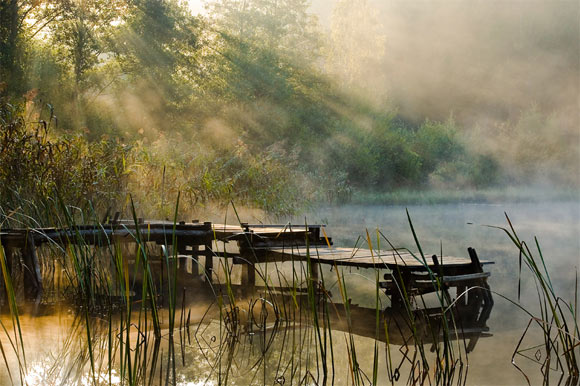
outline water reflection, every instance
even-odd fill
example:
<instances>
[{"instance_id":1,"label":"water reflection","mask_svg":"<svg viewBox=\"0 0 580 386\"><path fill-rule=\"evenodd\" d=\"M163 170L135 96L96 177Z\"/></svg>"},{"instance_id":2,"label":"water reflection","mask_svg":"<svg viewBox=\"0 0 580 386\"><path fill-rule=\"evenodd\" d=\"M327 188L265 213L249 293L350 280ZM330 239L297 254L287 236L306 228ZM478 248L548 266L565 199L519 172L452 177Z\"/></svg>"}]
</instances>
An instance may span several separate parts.
<instances>
[{"instance_id":1,"label":"water reflection","mask_svg":"<svg viewBox=\"0 0 580 386\"><path fill-rule=\"evenodd\" d=\"M466 353L474 349L478 338L491 336L485 324L492 307L476 289L444 313L440 307L416 308L409 313L402 309L388 307L377 312L375 308L337 303L331 299L340 295L319 291L313 299L306 289L294 288L244 295L245 288L238 286L204 286L197 282L192 286L184 288L171 329L171 311L166 307L160 310L159 316L163 332L160 340L156 339L151 329L151 314L139 308L129 316L119 309L111 315L87 315L72 308L54 305L29 303L21 308L20 320L26 356L26 373L18 374L20 356L12 354L9 361L12 373L2 372L2 381L19 383L20 376L29 385L52 384L121 384L122 379L144 384L169 384L190 385L215 383L248 384L322 383L325 379L340 384L351 383L354 377L369 381L373 378L372 364L376 357L378 363L377 376L385 381L403 373L417 371L412 359L412 352L430 344L431 353L426 354L432 367L436 369L437 347L447 347L456 351L456 360L464 359ZM10 316L3 314L0 320L6 327L12 324ZM226 293L238 293L235 302L227 297ZM1 340L5 348L9 345L5 335ZM452 348L448 343L452 341L462 342Z\"/></svg>"}]
</instances>

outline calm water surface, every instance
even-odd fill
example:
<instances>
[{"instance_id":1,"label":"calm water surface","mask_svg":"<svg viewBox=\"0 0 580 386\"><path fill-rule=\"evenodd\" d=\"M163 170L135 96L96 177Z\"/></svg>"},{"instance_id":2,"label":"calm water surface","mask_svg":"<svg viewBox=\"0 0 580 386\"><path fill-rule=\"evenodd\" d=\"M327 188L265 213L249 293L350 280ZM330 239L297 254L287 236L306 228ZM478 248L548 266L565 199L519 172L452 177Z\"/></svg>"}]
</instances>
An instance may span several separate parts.
<instances>
[{"instance_id":1,"label":"calm water surface","mask_svg":"<svg viewBox=\"0 0 580 386\"><path fill-rule=\"evenodd\" d=\"M442 249L444 255L467 256L467 247L476 248L480 259L494 261L493 265L485 267L492 273L489 282L491 290L517 301L518 287L518 251L504 232L486 225L507 227L506 212L520 238L533 246L535 235L538 239L556 292L570 301L574 301L575 282L580 266L580 202L546 202L540 203L502 204L422 205L405 207L395 206L347 206L339 208L325 208L310 215L310 220L326 221L337 245L351 245L357 240L351 229L379 229L396 245L416 250L405 209L409 212L423 250L436 254ZM529 320L529 316L498 296L494 296L495 303L488 324L493 337L479 340L476 348L469 356L469 384L503 385L508 384L526 384L525 380L511 364L512 355ZM521 304L535 314L539 314L534 282L525 269L522 277ZM541 380L538 367L530 360L516 356L517 365L525 369L533 384ZM536 342L523 341L532 347Z\"/></svg>"}]
</instances>

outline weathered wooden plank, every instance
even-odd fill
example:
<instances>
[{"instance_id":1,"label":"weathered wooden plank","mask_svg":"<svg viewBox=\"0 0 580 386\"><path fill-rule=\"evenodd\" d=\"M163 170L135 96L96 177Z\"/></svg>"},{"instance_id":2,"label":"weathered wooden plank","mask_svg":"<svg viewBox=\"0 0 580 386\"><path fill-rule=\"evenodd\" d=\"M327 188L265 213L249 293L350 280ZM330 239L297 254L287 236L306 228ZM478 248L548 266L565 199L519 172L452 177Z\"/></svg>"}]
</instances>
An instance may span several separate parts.
<instances>
[{"instance_id":1,"label":"weathered wooden plank","mask_svg":"<svg viewBox=\"0 0 580 386\"><path fill-rule=\"evenodd\" d=\"M109 242L135 242L137 230L141 235L142 240L166 244L171 244L174 236L180 244L189 245L204 245L211 240L248 242L252 244L262 244L270 246L289 245L293 244L304 245L307 237L315 244L320 244L319 233L320 226L299 227L293 226L284 227L270 226L246 226L205 223L182 223L175 224L165 221L136 223L123 220L112 224L105 224L101 226L91 225L81 225L70 228L9 229L0 231L0 242L5 246L13 246L21 248L25 243L28 234L32 234L37 245L44 243L67 244L86 243L90 245L100 245Z\"/></svg>"},{"instance_id":2,"label":"weathered wooden plank","mask_svg":"<svg viewBox=\"0 0 580 386\"><path fill-rule=\"evenodd\" d=\"M308 249L303 247L297 248L272 248L254 249L259 261L277 261L306 260L308 253L313 261L325 264L332 264L368 268L374 267L379 268L385 268L406 267L419 270L426 270L425 266L432 268L436 267L434 263L430 258L423 261L419 255L413 255L408 252L403 253L395 251L372 251L365 249L339 248L327 248L321 247ZM469 267L472 263L472 259L448 256L442 256L440 264L445 267L462 266ZM482 262L485 264L490 262Z\"/></svg>"},{"instance_id":3,"label":"weathered wooden plank","mask_svg":"<svg viewBox=\"0 0 580 386\"><path fill-rule=\"evenodd\" d=\"M87 229L73 230L69 229L55 230L35 229L32 236L37 244L44 243L52 243L61 245L81 243L85 243L91 245L104 245L108 242L136 242L136 231L133 229L111 229L95 228L93 229ZM183 239L190 239L194 242L198 242L202 244L207 240L211 240L213 236L211 231L203 230L178 230L148 229L140 229L141 236L143 241L151 241L172 243L172 238L174 234L176 238ZM26 236L25 231L19 232L11 231L13 232L5 232L0 238L2 245L21 247L25 244Z\"/></svg>"}]
</instances>

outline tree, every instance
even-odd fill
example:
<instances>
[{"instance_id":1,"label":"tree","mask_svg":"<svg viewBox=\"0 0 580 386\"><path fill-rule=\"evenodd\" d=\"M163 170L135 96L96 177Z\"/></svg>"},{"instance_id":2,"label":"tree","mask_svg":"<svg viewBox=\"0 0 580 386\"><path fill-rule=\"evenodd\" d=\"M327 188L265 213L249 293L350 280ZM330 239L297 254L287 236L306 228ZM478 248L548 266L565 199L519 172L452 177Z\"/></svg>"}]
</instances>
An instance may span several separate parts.
<instances>
[{"instance_id":1,"label":"tree","mask_svg":"<svg viewBox=\"0 0 580 386\"><path fill-rule=\"evenodd\" d=\"M46 20L37 18L29 27L26 21L35 10L42 6L43 1L39 0L4 0L0 2L0 85L0 95L20 96L26 89L25 69L26 61L26 46L27 40L37 34L39 29L39 24L41 27Z\"/></svg>"},{"instance_id":2,"label":"tree","mask_svg":"<svg viewBox=\"0 0 580 386\"><path fill-rule=\"evenodd\" d=\"M209 4L210 15L218 31L246 43L250 42L289 57L292 56L304 59L312 59L317 55L319 43L317 37L317 19L308 12L309 3L305 0L217 0Z\"/></svg>"},{"instance_id":3,"label":"tree","mask_svg":"<svg viewBox=\"0 0 580 386\"><path fill-rule=\"evenodd\" d=\"M175 123L179 122L194 93L199 64L197 60L197 51L199 47L199 32L201 23L180 2L172 0L131 0L114 37L114 58L119 67L123 77L113 84L120 109L127 107L130 102L127 98L132 99L139 108L139 117L132 117L131 125L165 127L175 127Z\"/></svg>"},{"instance_id":4,"label":"tree","mask_svg":"<svg viewBox=\"0 0 580 386\"><path fill-rule=\"evenodd\" d=\"M226 98L231 98L241 101L269 100L274 103L285 101L300 87L302 75L315 72L315 62L318 56L318 41L316 31L316 19L308 13L308 3L303 0L220 0L210 3L210 17L212 22L214 35L212 40L214 48L208 57L220 70L215 73L224 78L228 90L221 90Z\"/></svg>"},{"instance_id":5,"label":"tree","mask_svg":"<svg viewBox=\"0 0 580 386\"><path fill-rule=\"evenodd\" d=\"M121 0L64 0L51 3L44 11L55 9L58 10L58 15L54 21L48 25L53 43L59 47L66 61L70 63L77 91L81 91L87 78L87 74L104 60L103 55L111 52L110 40L116 26L120 21L120 16L124 13L126 6L125 2Z\"/></svg>"},{"instance_id":6,"label":"tree","mask_svg":"<svg viewBox=\"0 0 580 386\"><path fill-rule=\"evenodd\" d=\"M20 53L19 40L19 6L18 1L14 0L0 2L0 79L7 84L2 85L6 90L14 88L15 80L23 78L18 66Z\"/></svg>"},{"instance_id":7,"label":"tree","mask_svg":"<svg viewBox=\"0 0 580 386\"><path fill-rule=\"evenodd\" d=\"M368 0L340 0L336 4L332 14L332 19L330 39L326 65L326 69L331 75L336 76L349 91L363 91L371 99L382 98L380 87L384 82L376 77L382 76L381 66L385 51L385 37L376 16L376 10L369 4Z\"/></svg>"}]
</instances>

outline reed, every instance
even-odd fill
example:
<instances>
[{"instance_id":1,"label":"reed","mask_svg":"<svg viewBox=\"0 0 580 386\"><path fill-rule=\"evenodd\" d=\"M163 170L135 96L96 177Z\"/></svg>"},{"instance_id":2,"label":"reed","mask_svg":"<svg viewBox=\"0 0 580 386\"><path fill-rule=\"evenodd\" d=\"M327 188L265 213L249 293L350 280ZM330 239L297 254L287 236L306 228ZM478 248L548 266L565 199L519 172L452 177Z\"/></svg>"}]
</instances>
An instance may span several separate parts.
<instances>
[{"instance_id":1,"label":"reed","mask_svg":"<svg viewBox=\"0 0 580 386\"><path fill-rule=\"evenodd\" d=\"M542 347L544 351L543 360L536 360L541 366L544 385L554 381L551 366L556 365L557 383L569 385L577 384L579 380L580 336L578 313L578 275L576 274L574 294L574 300L565 298L557 292L551 278L542 249L537 237L534 237L531 249L528 242L522 240L516 231L509 217L506 212L507 227L493 227L503 231L515 246L519 254L520 275L518 279L518 301L514 303L524 310L530 317L529 322L522 335L512 357L512 364L518 369L530 385L530 380L527 374L521 370L515 359L517 355L524 355L529 348L522 347L522 342L529 333L531 325L536 325L541 331L542 344L530 349L535 349ZM526 309L519 305L522 274L522 263L528 270L534 280L537 297L537 311Z\"/></svg>"}]
</instances>

